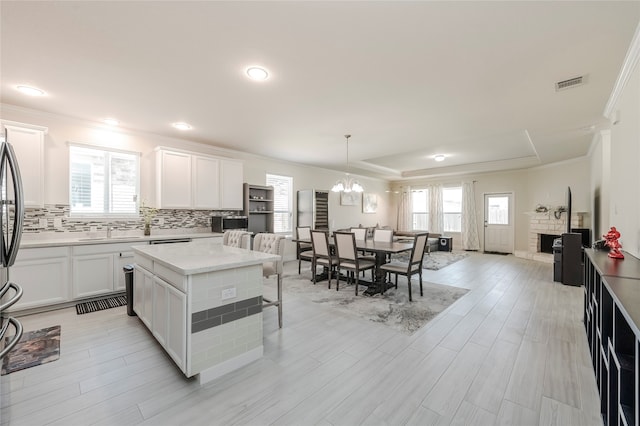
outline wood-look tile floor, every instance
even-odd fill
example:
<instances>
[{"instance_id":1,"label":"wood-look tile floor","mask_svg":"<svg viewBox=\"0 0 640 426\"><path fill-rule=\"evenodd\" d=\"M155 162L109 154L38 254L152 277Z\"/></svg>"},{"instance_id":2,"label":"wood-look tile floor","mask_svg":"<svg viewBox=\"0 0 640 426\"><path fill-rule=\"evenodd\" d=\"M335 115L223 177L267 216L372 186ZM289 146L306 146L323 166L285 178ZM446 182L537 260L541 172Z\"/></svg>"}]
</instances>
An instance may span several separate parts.
<instances>
[{"instance_id":1,"label":"wood-look tile floor","mask_svg":"<svg viewBox=\"0 0 640 426\"><path fill-rule=\"evenodd\" d=\"M469 288L470 292L412 336L403 335L388 328L286 294L285 279L284 329L277 329L276 309L264 310L264 358L202 387L194 380L185 378L137 318L127 316L125 307L78 316L73 308L21 317L26 331L61 324L61 360L0 377L0 425L180 425L272 424L277 425L437 425L460 424L483 425L600 425L599 401L582 321L583 289L552 282L552 265L506 256L475 254L439 271L428 271L424 277L427 281ZM297 261L286 264L287 271L297 270Z\"/></svg>"}]
</instances>

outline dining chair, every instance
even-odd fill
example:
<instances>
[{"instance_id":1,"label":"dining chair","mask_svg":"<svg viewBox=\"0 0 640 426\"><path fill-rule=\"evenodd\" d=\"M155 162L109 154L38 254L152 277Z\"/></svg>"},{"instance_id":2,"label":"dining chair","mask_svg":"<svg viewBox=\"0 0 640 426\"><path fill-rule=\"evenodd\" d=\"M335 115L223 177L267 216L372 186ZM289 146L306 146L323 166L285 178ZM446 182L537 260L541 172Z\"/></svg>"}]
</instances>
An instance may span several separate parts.
<instances>
[{"instance_id":1,"label":"dining chair","mask_svg":"<svg viewBox=\"0 0 640 426\"><path fill-rule=\"evenodd\" d=\"M277 278L277 300L266 299L263 295L263 307L277 306L278 312L278 320L279 328L282 328L282 286L283 264L283 260L285 249L286 240L284 236L271 233L259 233L255 235L253 243L253 250L265 253L280 255L280 259L276 261L263 263L263 278L269 278L275 274Z\"/></svg>"},{"instance_id":2,"label":"dining chair","mask_svg":"<svg viewBox=\"0 0 640 426\"><path fill-rule=\"evenodd\" d=\"M351 272L352 277L355 277L355 294L358 295L359 277L359 272L369 269L373 270L375 266L375 262L371 260L367 260L360 257L357 253L355 233L350 232L335 232L334 235L336 254L338 259L337 272L337 279L336 290L339 290L340 272L343 269Z\"/></svg>"},{"instance_id":3,"label":"dining chair","mask_svg":"<svg viewBox=\"0 0 640 426\"><path fill-rule=\"evenodd\" d=\"M381 229L375 228L373 235L373 242L378 242L393 243L393 230L389 229ZM390 254L386 254L386 261L389 262L391 258Z\"/></svg>"},{"instance_id":4,"label":"dining chair","mask_svg":"<svg viewBox=\"0 0 640 426\"><path fill-rule=\"evenodd\" d=\"M223 245L240 248L250 249L251 241L251 234L246 231L230 230L232 231L225 231L223 235Z\"/></svg>"},{"instance_id":5,"label":"dining chair","mask_svg":"<svg viewBox=\"0 0 640 426\"><path fill-rule=\"evenodd\" d=\"M318 265L320 265L328 269L328 288L331 288L331 280L332 274L338 263L336 256L331 254L329 247L329 243L328 232L316 230L310 230L313 250L312 275L314 286L316 283L316 269Z\"/></svg>"},{"instance_id":6,"label":"dining chair","mask_svg":"<svg viewBox=\"0 0 640 426\"><path fill-rule=\"evenodd\" d=\"M417 233L414 238L413 246L409 260L409 262L401 262L395 261L384 264L379 268L386 273L395 274L395 286L397 289L398 275L403 275L407 277L409 297L409 300L412 301L411 277L415 274L419 274L420 294L423 297L422 275L423 259L426 247L428 237L429 233Z\"/></svg>"},{"instance_id":7,"label":"dining chair","mask_svg":"<svg viewBox=\"0 0 640 426\"><path fill-rule=\"evenodd\" d=\"M307 226L300 227L296 227L296 238L298 241L296 244L296 248L298 263L298 273L301 274L301 262L304 260L312 263L313 259L313 248L311 243L300 242L300 240L311 240L311 227Z\"/></svg>"},{"instance_id":8,"label":"dining chair","mask_svg":"<svg viewBox=\"0 0 640 426\"><path fill-rule=\"evenodd\" d=\"M356 240L365 241L367 240L368 228L350 228L350 232L354 234ZM375 261L375 255L367 254L365 250L359 250L360 255L359 256L361 259ZM364 269L361 274L364 276ZM372 275L373 277L373 270Z\"/></svg>"}]
</instances>

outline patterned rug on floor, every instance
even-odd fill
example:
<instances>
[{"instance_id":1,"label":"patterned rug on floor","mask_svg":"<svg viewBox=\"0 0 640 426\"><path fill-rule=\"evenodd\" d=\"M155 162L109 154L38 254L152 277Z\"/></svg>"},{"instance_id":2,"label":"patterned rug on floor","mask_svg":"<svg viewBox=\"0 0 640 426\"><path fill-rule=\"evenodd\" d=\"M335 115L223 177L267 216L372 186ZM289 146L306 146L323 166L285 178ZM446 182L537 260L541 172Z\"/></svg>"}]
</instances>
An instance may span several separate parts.
<instances>
[{"instance_id":1,"label":"patterned rug on floor","mask_svg":"<svg viewBox=\"0 0 640 426\"><path fill-rule=\"evenodd\" d=\"M76 304L76 311L78 315L84 314L117 307L121 306L125 306L127 303L125 296L117 296L88 302L84 302Z\"/></svg>"},{"instance_id":2,"label":"patterned rug on floor","mask_svg":"<svg viewBox=\"0 0 640 426\"><path fill-rule=\"evenodd\" d=\"M470 255L468 252L460 251L447 252L445 251L436 251L429 253L425 253L423 260L423 269L434 270L438 270L466 258ZM394 259L405 262L409 260L410 252L400 253L401 254L392 255L392 259Z\"/></svg>"},{"instance_id":3,"label":"patterned rug on floor","mask_svg":"<svg viewBox=\"0 0 640 426\"><path fill-rule=\"evenodd\" d=\"M417 275L412 282L413 301L409 302L406 277L398 277L398 289L392 288L386 291L383 295L363 296L362 292L367 289L364 285L359 287L359 295L355 297L355 289L353 284L349 285L342 279L340 283L340 290L336 292L336 281L332 279L332 289L327 289L327 281L322 281L314 285L310 280L310 269L303 270L301 275L297 275L297 262L292 262L296 269L288 272L286 266L283 278L283 292L287 295L293 295L305 298L312 301L370 321L386 325L404 334L411 335L469 291L467 289L426 282L423 277L424 296L420 296ZM275 293L275 280L269 280L265 282ZM366 278L370 276L367 271Z\"/></svg>"},{"instance_id":4,"label":"patterned rug on floor","mask_svg":"<svg viewBox=\"0 0 640 426\"><path fill-rule=\"evenodd\" d=\"M60 355L60 334L61 326L55 326L25 333L17 344L3 359L0 375L5 375L17 371L58 360ZM5 343L9 341L10 337L6 337Z\"/></svg>"}]
</instances>

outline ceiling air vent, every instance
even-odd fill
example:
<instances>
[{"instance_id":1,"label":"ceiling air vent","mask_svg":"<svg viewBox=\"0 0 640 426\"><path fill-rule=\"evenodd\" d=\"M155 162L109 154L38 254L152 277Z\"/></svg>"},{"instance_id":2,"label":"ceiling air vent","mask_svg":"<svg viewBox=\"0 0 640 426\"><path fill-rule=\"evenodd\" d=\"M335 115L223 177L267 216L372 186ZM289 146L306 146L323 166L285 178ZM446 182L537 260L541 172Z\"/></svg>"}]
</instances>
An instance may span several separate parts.
<instances>
[{"instance_id":1,"label":"ceiling air vent","mask_svg":"<svg viewBox=\"0 0 640 426\"><path fill-rule=\"evenodd\" d=\"M556 90L556 91L560 91L575 87L580 86L586 83L586 76L581 76L573 78L562 81L560 81L555 84Z\"/></svg>"}]
</instances>

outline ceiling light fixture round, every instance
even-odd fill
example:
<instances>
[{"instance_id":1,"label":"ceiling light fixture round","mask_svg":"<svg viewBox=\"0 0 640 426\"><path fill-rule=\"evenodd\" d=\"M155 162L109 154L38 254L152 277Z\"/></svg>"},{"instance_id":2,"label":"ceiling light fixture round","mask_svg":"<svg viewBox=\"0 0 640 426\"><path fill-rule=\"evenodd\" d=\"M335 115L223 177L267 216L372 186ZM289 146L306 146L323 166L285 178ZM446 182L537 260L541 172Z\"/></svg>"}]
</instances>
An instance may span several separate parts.
<instances>
[{"instance_id":1,"label":"ceiling light fixture round","mask_svg":"<svg viewBox=\"0 0 640 426\"><path fill-rule=\"evenodd\" d=\"M23 85L19 85L15 88L20 91L24 94L31 96L42 96L46 93L42 90L34 87Z\"/></svg>"},{"instance_id":2,"label":"ceiling light fixture round","mask_svg":"<svg viewBox=\"0 0 640 426\"><path fill-rule=\"evenodd\" d=\"M183 131L192 129L192 126L187 123L183 122L177 122L172 124L173 127L179 130L183 130Z\"/></svg>"},{"instance_id":3,"label":"ceiling light fixture round","mask_svg":"<svg viewBox=\"0 0 640 426\"><path fill-rule=\"evenodd\" d=\"M102 120L104 123L109 125L112 126L117 126L119 125L119 121L117 119L113 118L106 118Z\"/></svg>"},{"instance_id":4,"label":"ceiling light fixture round","mask_svg":"<svg viewBox=\"0 0 640 426\"><path fill-rule=\"evenodd\" d=\"M438 162L441 162L445 160L445 155L439 154L434 156L434 160Z\"/></svg>"},{"instance_id":5,"label":"ceiling light fixture round","mask_svg":"<svg viewBox=\"0 0 640 426\"><path fill-rule=\"evenodd\" d=\"M253 80L259 81L263 81L267 79L269 75L266 69L265 69L261 67L253 66L254 67L249 67L246 71L246 75Z\"/></svg>"}]
</instances>

